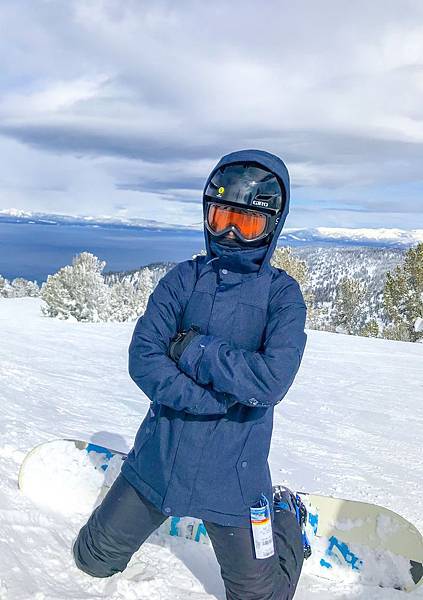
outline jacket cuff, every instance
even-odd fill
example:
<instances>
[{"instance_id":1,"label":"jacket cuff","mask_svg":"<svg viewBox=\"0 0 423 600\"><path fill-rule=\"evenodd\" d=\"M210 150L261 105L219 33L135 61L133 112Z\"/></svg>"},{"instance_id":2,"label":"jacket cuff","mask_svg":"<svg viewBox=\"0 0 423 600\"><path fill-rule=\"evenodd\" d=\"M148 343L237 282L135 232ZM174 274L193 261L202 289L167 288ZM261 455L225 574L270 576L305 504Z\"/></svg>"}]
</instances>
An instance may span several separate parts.
<instances>
[{"instance_id":1,"label":"jacket cuff","mask_svg":"<svg viewBox=\"0 0 423 600\"><path fill-rule=\"evenodd\" d=\"M213 338L210 336L200 334L195 336L192 340L186 347L179 358L178 365L181 371L182 371L198 383L205 385L206 381L200 381L198 378L201 362L205 349L211 342Z\"/></svg>"}]
</instances>

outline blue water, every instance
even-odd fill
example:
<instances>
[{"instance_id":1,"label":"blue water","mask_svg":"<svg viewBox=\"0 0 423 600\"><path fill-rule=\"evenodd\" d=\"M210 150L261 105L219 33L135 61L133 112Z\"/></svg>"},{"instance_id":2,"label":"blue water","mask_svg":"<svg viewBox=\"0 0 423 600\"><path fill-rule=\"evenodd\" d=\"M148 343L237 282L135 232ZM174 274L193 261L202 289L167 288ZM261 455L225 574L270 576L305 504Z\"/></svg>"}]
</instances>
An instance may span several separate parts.
<instances>
[{"instance_id":1,"label":"blue water","mask_svg":"<svg viewBox=\"0 0 423 600\"><path fill-rule=\"evenodd\" d=\"M9 279L20 277L41 282L60 268L71 263L74 256L84 251L91 252L106 262L104 272L133 270L153 262L178 262L188 259L205 247L203 232L179 229L157 230L132 226L56 223L28 222L0 219L0 274ZM337 246L357 246L380 247L381 243L328 240L323 239L303 241L282 234L279 240L279 245L332 247Z\"/></svg>"},{"instance_id":2,"label":"blue water","mask_svg":"<svg viewBox=\"0 0 423 600\"><path fill-rule=\"evenodd\" d=\"M147 229L127 227L93 226L61 224L48 225L40 224L0 222L0 274L9 279L20 277L41 282L46 280L48 274L54 273L63 266L71 264L73 256L83 251L91 252L107 263L104 271L124 271L134 269L152 262L171 261L177 262L191 258L193 254L198 253L204 246L203 232L174 230L155 231Z\"/></svg>"}]
</instances>

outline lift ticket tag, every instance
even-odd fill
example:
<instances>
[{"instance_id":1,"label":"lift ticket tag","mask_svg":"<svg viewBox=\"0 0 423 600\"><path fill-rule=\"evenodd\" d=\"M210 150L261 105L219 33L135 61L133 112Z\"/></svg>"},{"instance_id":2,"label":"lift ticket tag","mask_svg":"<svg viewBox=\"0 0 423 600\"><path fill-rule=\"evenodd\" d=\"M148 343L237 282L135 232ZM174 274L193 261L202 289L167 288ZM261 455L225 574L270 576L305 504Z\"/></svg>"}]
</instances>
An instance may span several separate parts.
<instances>
[{"instance_id":1,"label":"lift ticket tag","mask_svg":"<svg viewBox=\"0 0 423 600\"><path fill-rule=\"evenodd\" d=\"M263 493L259 502L254 506L250 508L250 517L254 542L255 554L257 559L264 559L270 557L274 554L274 550L272 526L269 503L265 495Z\"/></svg>"}]
</instances>

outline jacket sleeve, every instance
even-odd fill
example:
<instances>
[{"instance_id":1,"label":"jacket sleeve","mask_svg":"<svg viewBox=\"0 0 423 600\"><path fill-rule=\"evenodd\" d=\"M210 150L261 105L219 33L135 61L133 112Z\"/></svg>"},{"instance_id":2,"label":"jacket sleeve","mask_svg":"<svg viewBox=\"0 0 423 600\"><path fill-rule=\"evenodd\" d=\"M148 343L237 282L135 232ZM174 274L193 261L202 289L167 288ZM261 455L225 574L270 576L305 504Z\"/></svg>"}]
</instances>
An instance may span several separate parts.
<instances>
[{"instance_id":1,"label":"jacket sleeve","mask_svg":"<svg viewBox=\"0 0 423 600\"><path fill-rule=\"evenodd\" d=\"M178 330L184 307L186 280L193 274L187 272L186 263L182 263L161 278L150 297L145 312L137 321L129 348L129 375L149 399L177 410L199 415L225 414L229 405L234 403L225 395L194 381L181 371L176 364L168 355L169 342Z\"/></svg>"},{"instance_id":2,"label":"jacket sleeve","mask_svg":"<svg viewBox=\"0 0 423 600\"><path fill-rule=\"evenodd\" d=\"M287 285L282 286L271 300L262 348L255 352L235 348L220 338L206 335L197 335L186 348L179 359L179 367L197 382L203 385L211 384L215 391L227 393L237 402L250 406L268 407L277 404L285 395L293 382L301 362L307 337L304 331L306 312L306 308L301 291L297 282L285 274Z\"/></svg>"}]
</instances>

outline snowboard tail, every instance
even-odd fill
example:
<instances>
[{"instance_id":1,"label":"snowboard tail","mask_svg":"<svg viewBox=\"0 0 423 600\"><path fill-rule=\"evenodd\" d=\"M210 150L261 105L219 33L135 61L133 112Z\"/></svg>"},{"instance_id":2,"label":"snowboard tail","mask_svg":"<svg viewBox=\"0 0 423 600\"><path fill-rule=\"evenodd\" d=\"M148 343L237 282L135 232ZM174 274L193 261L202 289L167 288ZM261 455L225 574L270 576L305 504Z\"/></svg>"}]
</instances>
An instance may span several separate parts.
<instances>
[{"instance_id":1,"label":"snowboard tail","mask_svg":"<svg viewBox=\"0 0 423 600\"><path fill-rule=\"evenodd\" d=\"M306 530L312 553L304 566L305 572L336 581L347 581L411 591L423 583L423 536L413 525L401 516L383 507L368 503L297 492L307 509ZM22 463L19 474L19 489L37 504L64 514L79 512L89 514L105 495L119 473L126 454L100 445L78 440L55 440L38 445L29 452ZM192 540L201 543L211 544L202 520L188 517L171 517L159 528L159 532Z\"/></svg>"}]
</instances>

